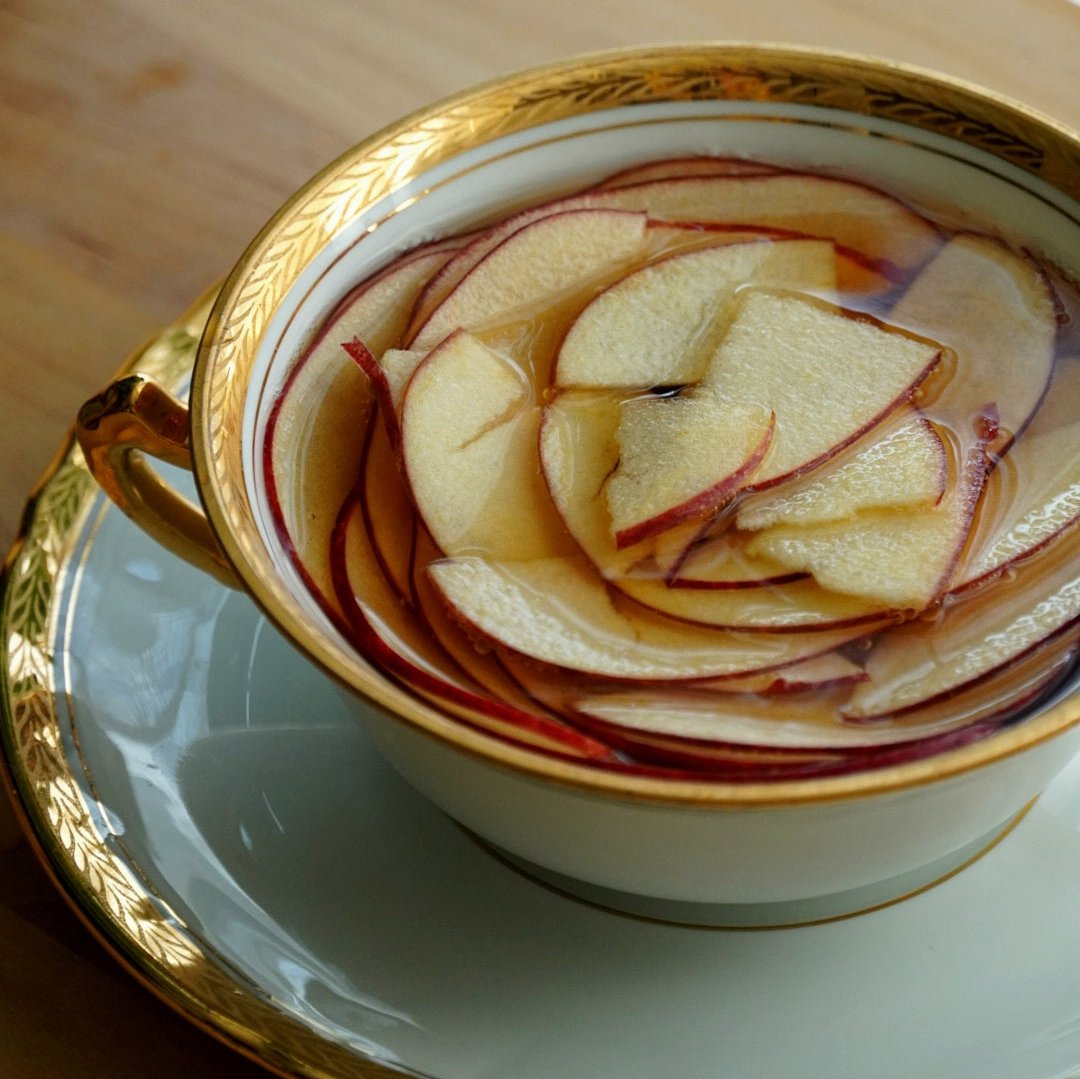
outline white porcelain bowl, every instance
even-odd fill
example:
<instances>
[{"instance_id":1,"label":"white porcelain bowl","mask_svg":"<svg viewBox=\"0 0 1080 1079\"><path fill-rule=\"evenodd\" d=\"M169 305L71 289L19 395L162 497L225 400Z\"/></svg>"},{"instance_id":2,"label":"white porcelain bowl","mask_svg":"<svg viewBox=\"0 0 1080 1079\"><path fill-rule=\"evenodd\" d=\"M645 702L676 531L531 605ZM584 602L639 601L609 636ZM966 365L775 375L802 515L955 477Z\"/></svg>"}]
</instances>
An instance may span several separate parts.
<instances>
[{"instance_id":1,"label":"white porcelain bowl","mask_svg":"<svg viewBox=\"0 0 1080 1079\"><path fill-rule=\"evenodd\" d=\"M956 869L991 842L1066 763L1076 747L1080 703L1065 688L1038 715L982 742L919 761L838 777L743 785L607 773L498 740L466 726L409 693L359 658L308 594L274 527L260 464L270 409L308 338L348 289L418 243L458 232L643 160L695 154L737 155L858 176L920 206L961 206L1017 246L1030 246L1073 276L1080 276L1080 139L1051 121L967 85L883 62L803 50L744 46L694 46L597 55L515 75L421 111L360 144L297 192L254 242L225 285L199 353L191 405L192 449L201 498L224 557L216 571L239 580L310 657L379 710L373 729L382 748L403 775L476 835L551 883L639 913L717 924L791 923L864 909L913 890ZM140 481L122 477L110 490L129 503Z\"/></svg>"}]
</instances>

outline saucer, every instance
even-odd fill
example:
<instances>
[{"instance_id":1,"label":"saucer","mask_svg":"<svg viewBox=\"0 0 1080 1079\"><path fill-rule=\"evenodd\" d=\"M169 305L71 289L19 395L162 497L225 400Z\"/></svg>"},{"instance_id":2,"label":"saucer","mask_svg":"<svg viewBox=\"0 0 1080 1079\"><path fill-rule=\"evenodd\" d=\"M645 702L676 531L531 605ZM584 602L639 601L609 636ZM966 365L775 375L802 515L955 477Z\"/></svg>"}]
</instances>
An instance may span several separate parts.
<instances>
[{"instance_id":1,"label":"saucer","mask_svg":"<svg viewBox=\"0 0 1080 1079\"><path fill-rule=\"evenodd\" d=\"M532 880L479 844L413 791L384 763L338 690L292 649L244 595L228 591L154 545L96 492L77 451L69 447L31 503L23 539L7 565L3 597L4 659L0 727L7 771L40 852L63 887L123 960L189 1017L284 1075L379 1077L401 1073L433 1079L715 1079L720 1076L780 1079L1055 1079L1080 1071L1080 762L1073 763L993 849L949 879L904 901L859 916L791 929L728 931L681 927L612 913ZM139 367L182 388L205 306L170 330L139 357Z\"/></svg>"}]
</instances>

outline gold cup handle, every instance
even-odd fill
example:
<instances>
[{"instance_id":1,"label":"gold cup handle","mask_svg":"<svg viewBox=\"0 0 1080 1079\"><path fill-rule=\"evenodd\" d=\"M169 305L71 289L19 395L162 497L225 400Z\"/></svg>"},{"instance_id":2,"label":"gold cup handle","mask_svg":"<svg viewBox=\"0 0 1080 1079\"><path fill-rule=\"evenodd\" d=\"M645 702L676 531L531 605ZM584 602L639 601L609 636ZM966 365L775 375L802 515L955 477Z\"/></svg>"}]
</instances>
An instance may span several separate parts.
<instances>
[{"instance_id":1,"label":"gold cup handle","mask_svg":"<svg viewBox=\"0 0 1080 1079\"><path fill-rule=\"evenodd\" d=\"M150 536L172 552L232 588L243 587L219 547L202 510L163 481L146 462L144 454L191 471L189 411L185 405L150 378L138 373L121 377L80 408L75 432L91 473L108 497Z\"/></svg>"}]
</instances>

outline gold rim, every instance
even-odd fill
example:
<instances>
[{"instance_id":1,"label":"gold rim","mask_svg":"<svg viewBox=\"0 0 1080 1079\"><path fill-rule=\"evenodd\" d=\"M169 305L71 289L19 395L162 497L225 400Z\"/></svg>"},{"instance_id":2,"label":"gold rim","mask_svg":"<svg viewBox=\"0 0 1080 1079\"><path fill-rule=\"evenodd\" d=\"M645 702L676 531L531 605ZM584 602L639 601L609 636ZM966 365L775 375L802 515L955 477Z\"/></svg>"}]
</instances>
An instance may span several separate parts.
<instances>
[{"instance_id":1,"label":"gold rim","mask_svg":"<svg viewBox=\"0 0 1080 1079\"><path fill-rule=\"evenodd\" d=\"M266 226L233 271L212 314L197 363L192 397L195 477L220 544L270 618L306 649L321 666L371 701L437 739L494 764L601 795L667 803L756 808L832 801L907 789L968 772L1046 741L1080 722L1080 698L1062 704L988 740L929 759L849 776L742 785L618 775L563 761L502 742L461 725L397 687L306 622L299 603L276 577L246 498L242 449L236 437L258 346L276 309L314 257L368 208L409 181L468 148L567 117L629 105L686 101L759 101L820 106L903 123L978 148L1043 179L1071 198L1080 198L1080 136L1040 113L969 84L900 64L810 49L739 45L675 46L595 54L512 75L426 108L376 134L341 157L301 189Z\"/></svg>"}]
</instances>

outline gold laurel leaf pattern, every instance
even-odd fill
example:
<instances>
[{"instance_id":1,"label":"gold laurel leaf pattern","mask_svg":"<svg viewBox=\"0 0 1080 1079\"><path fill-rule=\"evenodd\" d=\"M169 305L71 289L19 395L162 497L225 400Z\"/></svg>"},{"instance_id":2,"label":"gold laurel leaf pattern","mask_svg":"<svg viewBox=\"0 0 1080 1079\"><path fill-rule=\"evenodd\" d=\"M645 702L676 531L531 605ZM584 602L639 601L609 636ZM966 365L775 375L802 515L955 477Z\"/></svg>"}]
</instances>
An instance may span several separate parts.
<instances>
[{"instance_id":1,"label":"gold laurel leaf pattern","mask_svg":"<svg viewBox=\"0 0 1080 1079\"><path fill-rule=\"evenodd\" d=\"M54 639L61 578L86 523L104 504L76 446L69 443L58 465L29 503L21 539L5 567L2 607L5 648L2 672L3 710L0 738L7 764L43 852L65 886L118 952L148 976L155 989L201 1024L213 1028L285 1074L330 1079L385 1079L396 1074L321 1035L275 1007L195 936L137 874L120 841L81 789L77 764L66 753L55 671ZM210 302L203 302L133 357L131 365L179 393L184 389Z\"/></svg>"}]
</instances>

